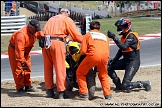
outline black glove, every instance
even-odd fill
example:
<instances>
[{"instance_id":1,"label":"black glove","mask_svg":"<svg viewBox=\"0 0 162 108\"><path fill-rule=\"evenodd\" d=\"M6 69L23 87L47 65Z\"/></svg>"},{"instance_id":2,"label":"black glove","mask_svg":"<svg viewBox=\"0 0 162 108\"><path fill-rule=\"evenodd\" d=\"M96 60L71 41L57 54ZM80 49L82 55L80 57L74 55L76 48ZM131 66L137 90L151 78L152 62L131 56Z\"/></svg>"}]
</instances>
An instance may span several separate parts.
<instances>
[{"instance_id":1,"label":"black glove","mask_svg":"<svg viewBox=\"0 0 162 108\"><path fill-rule=\"evenodd\" d=\"M110 66L113 60L111 57L108 61L108 65Z\"/></svg>"},{"instance_id":2,"label":"black glove","mask_svg":"<svg viewBox=\"0 0 162 108\"><path fill-rule=\"evenodd\" d=\"M21 65L23 70L28 70L29 69L28 66L26 62L23 62Z\"/></svg>"},{"instance_id":3,"label":"black glove","mask_svg":"<svg viewBox=\"0 0 162 108\"><path fill-rule=\"evenodd\" d=\"M41 36L39 42L39 47L44 48L44 44L45 38L44 36Z\"/></svg>"},{"instance_id":4,"label":"black glove","mask_svg":"<svg viewBox=\"0 0 162 108\"><path fill-rule=\"evenodd\" d=\"M114 33L113 33L108 30L107 34L109 38L115 39L114 38L116 37Z\"/></svg>"}]
</instances>

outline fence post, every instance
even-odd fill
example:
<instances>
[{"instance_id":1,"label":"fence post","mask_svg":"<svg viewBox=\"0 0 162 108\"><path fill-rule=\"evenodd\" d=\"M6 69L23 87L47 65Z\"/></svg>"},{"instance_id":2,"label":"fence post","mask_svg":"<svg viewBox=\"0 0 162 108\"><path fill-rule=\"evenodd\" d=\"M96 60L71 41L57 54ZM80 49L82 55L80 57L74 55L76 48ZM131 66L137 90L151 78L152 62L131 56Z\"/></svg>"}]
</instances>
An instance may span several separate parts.
<instances>
[{"instance_id":1,"label":"fence post","mask_svg":"<svg viewBox=\"0 0 162 108\"><path fill-rule=\"evenodd\" d=\"M18 16L20 12L20 2L16 1L16 16Z\"/></svg>"}]
</instances>

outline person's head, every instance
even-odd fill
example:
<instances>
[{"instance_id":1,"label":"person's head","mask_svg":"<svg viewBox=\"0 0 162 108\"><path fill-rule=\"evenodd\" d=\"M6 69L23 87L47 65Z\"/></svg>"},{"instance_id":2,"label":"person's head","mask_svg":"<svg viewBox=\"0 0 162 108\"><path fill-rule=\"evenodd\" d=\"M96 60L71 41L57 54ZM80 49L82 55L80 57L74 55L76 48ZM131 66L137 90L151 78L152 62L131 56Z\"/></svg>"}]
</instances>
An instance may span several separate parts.
<instances>
[{"instance_id":1,"label":"person's head","mask_svg":"<svg viewBox=\"0 0 162 108\"><path fill-rule=\"evenodd\" d=\"M97 21L92 21L90 24L90 30L94 30L95 29L100 30L100 23Z\"/></svg>"},{"instance_id":2,"label":"person's head","mask_svg":"<svg viewBox=\"0 0 162 108\"><path fill-rule=\"evenodd\" d=\"M122 18L118 20L117 20L115 24L116 28L117 26L117 31L119 35L122 35L127 33L127 31L128 33L131 28L131 21L128 19Z\"/></svg>"},{"instance_id":3,"label":"person's head","mask_svg":"<svg viewBox=\"0 0 162 108\"><path fill-rule=\"evenodd\" d=\"M38 20L34 19L31 19L33 20L29 21L28 25L28 29L30 34L34 34L42 29L40 29L40 24Z\"/></svg>"},{"instance_id":4,"label":"person's head","mask_svg":"<svg viewBox=\"0 0 162 108\"><path fill-rule=\"evenodd\" d=\"M63 8L60 10L60 14L63 14L67 16L70 16L70 12L67 8Z\"/></svg>"},{"instance_id":5,"label":"person's head","mask_svg":"<svg viewBox=\"0 0 162 108\"><path fill-rule=\"evenodd\" d=\"M80 49L79 43L78 42L70 41L67 43L67 51L72 55L78 53Z\"/></svg>"}]
</instances>

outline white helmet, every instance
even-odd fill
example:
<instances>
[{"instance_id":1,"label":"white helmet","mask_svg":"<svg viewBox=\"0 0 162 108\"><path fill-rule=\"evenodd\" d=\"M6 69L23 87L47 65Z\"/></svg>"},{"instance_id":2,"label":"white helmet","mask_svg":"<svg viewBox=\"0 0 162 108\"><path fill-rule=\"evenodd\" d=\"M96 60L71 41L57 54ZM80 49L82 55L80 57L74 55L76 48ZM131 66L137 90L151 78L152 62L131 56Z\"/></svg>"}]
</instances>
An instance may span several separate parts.
<instances>
[{"instance_id":1,"label":"white helmet","mask_svg":"<svg viewBox=\"0 0 162 108\"><path fill-rule=\"evenodd\" d=\"M63 8L59 11L61 12L65 12L66 14L70 15L70 13L69 9L65 8Z\"/></svg>"}]
</instances>

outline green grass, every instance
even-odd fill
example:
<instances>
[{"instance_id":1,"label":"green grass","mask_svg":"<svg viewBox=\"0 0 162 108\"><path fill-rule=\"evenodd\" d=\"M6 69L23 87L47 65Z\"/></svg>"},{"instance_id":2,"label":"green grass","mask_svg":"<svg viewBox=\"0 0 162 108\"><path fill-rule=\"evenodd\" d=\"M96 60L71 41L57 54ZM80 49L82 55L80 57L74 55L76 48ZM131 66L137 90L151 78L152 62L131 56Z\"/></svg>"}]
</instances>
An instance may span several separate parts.
<instances>
[{"instance_id":1,"label":"green grass","mask_svg":"<svg viewBox=\"0 0 162 108\"><path fill-rule=\"evenodd\" d=\"M63 7L61 8L66 7L70 9L71 6L74 6L74 3L77 7L81 8L82 5L82 9L89 9L89 8L94 11L95 10L97 10L97 8L100 4L101 6L102 4L104 8L106 6L104 5L103 4L103 1L96 1L98 2L94 1L82 1L84 2L78 1L67 1L69 2L65 1L55 1L53 2L58 3L60 2L60 7ZM48 3L47 1L46 3Z\"/></svg>"},{"instance_id":2,"label":"green grass","mask_svg":"<svg viewBox=\"0 0 162 108\"><path fill-rule=\"evenodd\" d=\"M157 33L161 32L161 19L157 19L145 18L128 18L130 19L132 23L132 27L131 27L133 31L135 31L140 35L146 34ZM109 30L115 33L117 37L117 35L116 28L114 24L115 24L115 22L120 18L111 18L107 19L101 19L97 20L101 23L101 33L102 31L105 35L107 32L107 30Z\"/></svg>"},{"instance_id":3,"label":"green grass","mask_svg":"<svg viewBox=\"0 0 162 108\"><path fill-rule=\"evenodd\" d=\"M161 19L157 19L143 18L128 18L131 20L132 24L132 30L137 32L140 35L146 34L159 33L161 32ZM114 33L115 33L117 37L118 35L116 31L116 26L115 28L114 23L120 18L108 18L104 19L98 19L97 22L98 20L101 24L101 29L100 31L106 35L107 35L107 31L109 30ZM1 53L3 52L7 52L9 41L9 40L11 36L1 36ZM42 49L38 46L38 42L36 42L34 48L33 46L32 50L40 50ZM44 23L43 21L42 23Z\"/></svg>"}]
</instances>

